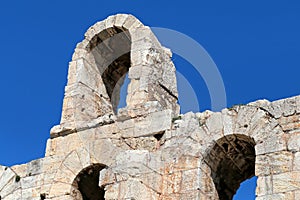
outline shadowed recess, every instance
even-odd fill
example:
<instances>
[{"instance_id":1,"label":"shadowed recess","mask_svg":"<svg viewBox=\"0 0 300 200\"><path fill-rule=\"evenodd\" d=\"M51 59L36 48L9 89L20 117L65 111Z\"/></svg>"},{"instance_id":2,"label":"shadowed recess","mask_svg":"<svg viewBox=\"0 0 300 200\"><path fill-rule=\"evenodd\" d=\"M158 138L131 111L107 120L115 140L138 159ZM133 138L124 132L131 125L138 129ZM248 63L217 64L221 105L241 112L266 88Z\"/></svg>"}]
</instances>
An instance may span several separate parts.
<instances>
[{"instance_id":1,"label":"shadowed recess","mask_svg":"<svg viewBox=\"0 0 300 200\"><path fill-rule=\"evenodd\" d=\"M93 59L102 77L103 82L105 86L107 94L110 99L114 113L116 113L120 99L120 90L130 66L131 66L131 59L130 55L131 47L131 38L129 32L123 28L118 27L108 28L109 29L104 30L97 35L93 37L91 41L89 46L87 47L93 56Z\"/></svg>"},{"instance_id":2,"label":"shadowed recess","mask_svg":"<svg viewBox=\"0 0 300 200\"><path fill-rule=\"evenodd\" d=\"M78 174L74 181L73 185L78 191L79 189L82 199L83 200L104 200L105 192L104 187L100 187L99 184L99 179L100 171L106 167L105 165L97 164L95 164L84 169Z\"/></svg>"},{"instance_id":3,"label":"shadowed recess","mask_svg":"<svg viewBox=\"0 0 300 200\"><path fill-rule=\"evenodd\" d=\"M229 135L217 140L215 144L205 157L205 161L211 169L211 175L213 179L220 200L231 200L242 182L254 176L255 174L255 143L253 139L247 136L239 134L232 134L234 135Z\"/></svg>"}]
</instances>

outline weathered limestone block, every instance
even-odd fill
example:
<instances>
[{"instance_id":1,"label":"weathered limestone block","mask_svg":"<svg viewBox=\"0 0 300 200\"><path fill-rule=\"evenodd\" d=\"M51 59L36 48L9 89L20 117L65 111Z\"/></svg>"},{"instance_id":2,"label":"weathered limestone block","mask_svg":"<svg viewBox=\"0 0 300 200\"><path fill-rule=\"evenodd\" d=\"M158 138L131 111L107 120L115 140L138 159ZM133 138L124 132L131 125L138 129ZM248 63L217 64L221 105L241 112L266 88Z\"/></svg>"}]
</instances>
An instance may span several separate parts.
<instances>
[{"instance_id":1,"label":"weathered limestone block","mask_svg":"<svg viewBox=\"0 0 300 200\"><path fill-rule=\"evenodd\" d=\"M100 73L98 73L98 69L94 66L89 63L84 59L78 59L78 60L70 62L70 66L69 73L74 73L71 75L69 75L68 84L71 85L79 82L93 89L97 94L101 94L107 97L108 99L105 88L102 81ZM81 73L76 73L76 71L81 71Z\"/></svg>"},{"instance_id":2,"label":"weathered limestone block","mask_svg":"<svg viewBox=\"0 0 300 200\"><path fill-rule=\"evenodd\" d=\"M16 165L11 167L12 171L13 171L18 175L21 177L24 177L28 175L28 169L27 171L28 165L29 164L22 164L20 165ZM0 169L1 170L1 167ZM1 175L1 172L0 173Z\"/></svg>"},{"instance_id":3,"label":"weathered limestone block","mask_svg":"<svg viewBox=\"0 0 300 200\"><path fill-rule=\"evenodd\" d=\"M278 127L278 121L268 115L268 113L260 109L258 109L251 120L250 129L248 132L248 135L255 139L256 141L265 140L265 138L269 138L275 136L273 135L278 135L281 133L283 134L282 128Z\"/></svg>"},{"instance_id":4,"label":"weathered limestone block","mask_svg":"<svg viewBox=\"0 0 300 200\"><path fill-rule=\"evenodd\" d=\"M278 152L261 155L257 155L256 158L256 163L255 174L258 176L263 175L276 174L293 171L292 170L293 165L293 161L294 157L292 152L285 151L282 151Z\"/></svg>"},{"instance_id":5,"label":"weathered limestone block","mask_svg":"<svg viewBox=\"0 0 300 200\"><path fill-rule=\"evenodd\" d=\"M257 113L259 112L258 108L250 106L239 106L239 109L236 118L236 125L234 128L233 132L236 134L247 134L253 127L253 123L256 122L252 120L257 120L257 115L261 116Z\"/></svg>"},{"instance_id":6,"label":"weathered limestone block","mask_svg":"<svg viewBox=\"0 0 300 200\"><path fill-rule=\"evenodd\" d=\"M74 150L83 145L81 138L80 139L79 134L76 133L74 134L67 135L63 137L58 137L48 141L48 147L46 153L47 156L58 155L62 155L67 153L65 152L70 152Z\"/></svg>"},{"instance_id":7,"label":"weathered limestone block","mask_svg":"<svg viewBox=\"0 0 300 200\"><path fill-rule=\"evenodd\" d=\"M74 180L77 174L77 171L75 172L73 172L71 168L70 170L69 167L65 165L67 164L62 164L55 175L54 179L53 180L57 182L64 183L72 183ZM76 169L73 168L73 170L77 170ZM83 168L79 168L77 169L81 169Z\"/></svg>"},{"instance_id":8,"label":"weathered limestone block","mask_svg":"<svg viewBox=\"0 0 300 200\"><path fill-rule=\"evenodd\" d=\"M123 142L125 142L130 148L135 150L140 149L142 149L147 150L151 152L156 151L159 147L161 143L161 142L157 140L158 139L153 136L149 136L151 137L147 137L129 138L124 138Z\"/></svg>"},{"instance_id":9,"label":"weathered limestone block","mask_svg":"<svg viewBox=\"0 0 300 200\"><path fill-rule=\"evenodd\" d=\"M256 196L256 200L285 200L296 199L293 193L294 192L287 192L289 193L284 193L276 194L268 195L257 197Z\"/></svg>"},{"instance_id":10,"label":"weathered limestone block","mask_svg":"<svg viewBox=\"0 0 300 200\"><path fill-rule=\"evenodd\" d=\"M128 15L128 17L125 22L124 21L123 27L127 29L135 29L142 26L142 23L137 19L133 16L132 15Z\"/></svg>"},{"instance_id":11,"label":"weathered limestone block","mask_svg":"<svg viewBox=\"0 0 300 200\"><path fill-rule=\"evenodd\" d=\"M40 194L40 189L38 186L37 188L33 188L23 189L22 192L22 199L29 200L37 200L41 199Z\"/></svg>"},{"instance_id":12,"label":"weathered limestone block","mask_svg":"<svg viewBox=\"0 0 300 200\"><path fill-rule=\"evenodd\" d=\"M287 149L287 147L285 139L285 135L280 135L271 137L265 138L266 139L261 141L255 146L256 154L256 155L260 155L268 153L276 152L281 151L286 151Z\"/></svg>"},{"instance_id":13,"label":"weathered limestone block","mask_svg":"<svg viewBox=\"0 0 300 200\"><path fill-rule=\"evenodd\" d=\"M111 168L107 169L104 169L100 171L99 178L99 184L97 185L101 186L110 185L117 181L120 182L118 181L123 181L126 179L120 179L116 178L116 176Z\"/></svg>"},{"instance_id":14,"label":"weathered limestone block","mask_svg":"<svg viewBox=\"0 0 300 200\"><path fill-rule=\"evenodd\" d=\"M17 190L5 197L5 200L21 200L23 199L22 192L22 191L23 190L19 189ZM30 199L37 200L39 199L35 199L31 197L30 198ZM29 198L27 199L29 200Z\"/></svg>"},{"instance_id":15,"label":"weathered limestone block","mask_svg":"<svg viewBox=\"0 0 300 200\"><path fill-rule=\"evenodd\" d=\"M299 114L300 112L300 96L296 96L295 98L296 104L296 113Z\"/></svg>"},{"instance_id":16,"label":"weathered limestone block","mask_svg":"<svg viewBox=\"0 0 300 200\"><path fill-rule=\"evenodd\" d=\"M1 169L2 167L0 176L1 177L0 182L0 190L2 190L8 183L9 182L17 175L8 167L2 166L1 165Z\"/></svg>"},{"instance_id":17,"label":"weathered limestone block","mask_svg":"<svg viewBox=\"0 0 300 200\"><path fill-rule=\"evenodd\" d=\"M121 132L122 137L126 138L133 137L140 137L145 136L154 135L163 131L165 131L171 128L172 111L170 110L164 110L164 111L152 113L149 115L141 118L137 118L132 121L128 122L125 122L125 124L133 123L134 124L132 128L133 129L127 128L131 131L126 131L123 133ZM158 122L157 118L158 119L160 120Z\"/></svg>"},{"instance_id":18,"label":"weathered limestone block","mask_svg":"<svg viewBox=\"0 0 300 200\"><path fill-rule=\"evenodd\" d=\"M2 188L1 192L1 196L5 197L10 195L12 193L21 188L21 186L20 182L16 181L16 179L11 179L4 188Z\"/></svg>"},{"instance_id":19,"label":"weathered limestone block","mask_svg":"<svg viewBox=\"0 0 300 200\"><path fill-rule=\"evenodd\" d=\"M51 198L51 200L74 200L74 198L72 196L68 195L62 195L64 196L56 197ZM48 200L47 198L46 200Z\"/></svg>"},{"instance_id":20,"label":"weathered limestone block","mask_svg":"<svg viewBox=\"0 0 300 200\"><path fill-rule=\"evenodd\" d=\"M54 198L63 199L65 198L65 195L69 195L69 192L67 191L71 191L72 187L71 185L67 183L57 182L53 182L53 183L50 189L48 198L51 199L56 199ZM58 198L59 197L61 198Z\"/></svg>"},{"instance_id":21,"label":"weathered limestone block","mask_svg":"<svg viewBox=\"0 0 300 200\"><path fill-rule=\"evenodd\" d=\"M297 111L299 103L299 97L293 97L285 99L275 101L265 106L262 106L262 108L269 112L269 113L277 119L278 118L282 116L289 116L295 114Z\"/></svg>"},{"instance_id":22,"label":"weathered limestone block","mask_svg":"<svg viewBox=\"0 0 300 200\"><path fill-rule=\"evenodd\" d=\"M183 179L182 177L181 192L184 193L188 193L194 190L196 191L200 188L199 181L199 173L201 173L201 169L197 168L193 169L183 170L182 175Z\"/></svg>"},{"instance_id":23,"label":"weathered limestone block","mask_svg":"<svg viewBox=\"0 0 300 200\"><path fill-rule=\"evenodd\" d=\"M147 62L145 64L155 64L155 63L160 61L160 54L156 54L155 50L158 49L158 50L162 50L162 47L158 40L153 33L149 27L146 26L142 27L136 28L138 29L130 34L133 42L132 51L133 54L136 51L147 50L150 55L153 54L153 56L148 58ZM133 62L133 66L139 65L141 64L143 65L143 63ZM134 57L137 59L138 59L138 57ZM150 63L148 62L149 60L150 62ZM135 60L134 58L133 61Z\"/></svg>"},{"instance_id":24,"label":"weathered limestone block","mask_svg":"<svg viewBox=\"0 0 300 200\"><path fill-rule=\"evenodd\" d=\"M8 167L0 166L0 194L1 198L4 198L8 196L16 191L21 188L20 180L20 176L19 176L13 171Z\"/></svg>"},{"instance_id":25,"label":"weathered limestone block","mask_svg":"<svg viewBox=\"0 0 300 200\"><path fill-rule=\"evenodd\" d=\"M130 180L116 184L113 186L108 187L108 188L105 194L105 199L113 200L114 199L159 199L159 194L158 194L151 188L149 188L140 181L135 179L130 179Z\"/></svg>"},{"instance_id":26,"label":"weathered limestone block","mask_svg":"<svg viewBox=\"0 0 300 200\"><path fill-rule=\"evenodd\" d=\"M285 99L284 103L283 116L290 116L296 113L297 107L296 101L296 97L293 97Z\"/></svg>"},{"instance_id":27,"label":"weathered limestone block","mask_svg":"<svg viewBox=\"0 0 300 200\"><path fill-rule=\"evenodd\" d=\"M148 188L150 188L158 194L159 194L163 191L162 190L161 186L162 188L163 177L159 172L155 171L154 171L150 173L143 173L139 178L140 181Z\"/></svg>"},{"instance_id":28,"label":"weathered limestone block","mask_svg":"<svg viewBox=\"0 0 300 200\"><path fill-rule=\"evenodd\" d=\"M287 143L287 147L289 151L295 152L300 151L300 130L299 132L291 133L293 134L289 135L289 138Z\"/></svg>"},{"instance_id":29,"label":"weathered limestone block","mask_svg":"<svg viewBox=\"0 0 300 200\"><path fill-rule=\"evenodd\" d=\"M300 172L298 171L294 171L292 172L288 172L275 175L274 174L272 180L273 188L273 192L276 193L280 193L292 191L300 189Z\"/></svg>"},{"instance_id":30,"label":"weathered limestone block","mask_svg":"<svg viewBox=\"0 0 300 200\"><path fill-rule=\"evenodd\" d=\"M223 128L222 115L221 113L214 113L209 117L208 117L205 124L207 128L209 133L214 134L216 134L222 132Z\"/></svg>"},{"instance_id":31,"label":"weathered limestone block","mask_svg":"<svg viewBox=\"0 0 300 200\"><path fill-rule=\"evenodd\" d=\"M294 171L292 172L288 172L280 174L274 175L272 180L273 184L273 192L276 193L280 193L292 191L300 189L300 172L298 171Z\"/></svg>"},{"instance_id":32,"label":"weathered limestone block","mask_svg":"<svg viewBox=\"0 0 300 200\"><path fill-rule=\"evenodd\" d=\"M116 15L111 15L113 16L109 16L105 21L105 27L108 28L113 27L115 21Z\"/></svg>"},{"instance_id":33,"label":"weathered limestone block","mask_svg":"<svg viewBox=\"0 0 300 200\"><path fill-rule=\"evenodd\" d=\"M300 197L300 190L297 190L293 192L294 194L294 199L299 199ZM292 197L291 199L293 199Z\"/></svg>"},{"instance_id":34,"label":"weathered limestone block","mask_svg":"<svg viewBox=\"0 0 300 200\"><path fill-rule=\"evenodd\" d=\"M115 18L115 21L114 26L121 27L122 27L129 16L130 15L122 14L117 14Z\"/></svg>"},{"instance_id":35,"label":"weathered limestone block","mask_svg":"<svg viewBox=\"0 0 300 200\"><path fill-rule=\"evenodd\" d=\"M224 109L221 111L222 115L223 131L224 136L229 135L234 133L234 129L233 125L235 124L236 114L234 111L231 111L227 109Z\"/></svg>"},{"instance_id":36,"label":"weathered limestone block","mask_svg":"<svg viewBox=\"0 0 300 200\"><path fill-rule=\"evenodd\" d=\"M20 179L21 181L22 189L25 189L37 187L41 185L41 181L43 180L42 177L42 175L38 175L34 176L28 176Z\"/></svg>"},{"instance_id":37,"label":"weathered limestone block","mask_svg":"<svg viewBox=\"0 0 300 200\"><path fill-rule=\"evenodd\" d=\"M98 22L89 28L86 32L84 36L85 36L86 41L88 41L92 40L93 37L98 34L103 30L106 28L105 25L105 21L101 21L99 22Z\"/></svg>"},{"instance_id":38,"label":"weathered limestone block","mask_svg":"<svg viewBox=\"0 0 300 200\"><path fill-rule=\"evenodd\" d=\"M43 161L43 166L42 170L44 175L44 185L47 185L52 183L55 176L58 170L61 165L63 160L65 157L65 155L57 155L53 156L49 156L44 158Z\"/></svg>"},{"instance_id":39,"label":"weathered limestone block","mask_svg":"<svg viewBox=\"0 0 300 200\"><path fill-rule=\"evenodd\" d=\"M180 137L181 136L185 136L187 132L188 133L190 134L198 130L200 125L199 120L199 119L194 113L190 112L183 115L182 114L173 118L172 119L173 127L174 131L169 133L172 133L172 136Z\"/></svg>"},{"instance_id":40,"label":"weathered limestone block","mask_svg":"<svg viewBox=\"0 0 300 200\"><path fill-rule=\"evenodd\" d=\"M127 174L132 177L137 177L142 174L145 173L152 173L152 171L157 169L151 169L147 164L151 158L151 156L149 152L145 150L127 150L129 151L121 152L116 158L116 165L113 169L114 172L120 174Z\"/></svg>"},{"instance_id":41,"label":"weathered limestone block","mask_svg":"<svg viewBox=\"0 0 300 200\"><path fill-rule=\"evenodd\" d=\"M247 105L256 107L261 108L267 107L271 102L266 99L259 99L261 100L257 100L253 102L248 103Z\"/></svg>"},{"instance_id":42,"label":"weathered limestone block","mask_svg":"<svg viewBox=\"0 0 300 200\"><path fill-rule=\"evenodd\" d=\"M87 54L87 50L85 48L79 47L81 48L76 48L74 51L73 55L72 56L72 60L74 61L78 59L85 58Z\"/></svg>"},{"instance_id":43,"label":"weathered limestone block","mask_svg":"<svg viewBox=\"0 0 300 200\"><path fill-rule=\"evenodd\" d=\"M278 120L283 130L283 131L291 133L296 131L294 130L299 130L300 132L300 116L298 115L293 115L286 117L282 117Z\"/></svg>"},{"instance_id":44,"label":"weathered limestone block","mask_svg":"<svg viewBox=\"0 0 300 200\"><path fill-rule=\"evenodd\" d=\"M298 171L300 171L300 152L296 152L294 155L293 166L293 170Z\"/></svg>"},{"instance_id":45,"label":"weathered limestone block","mask_svg":"<svg viewBox=\"0 0 300 200\"><path fill-rule=\"evenodd\" d=\"M100 163L107 166L111 166L115 161L115 157L121 152L121 149L117 147L109 140L97 140L99 141L95 141L88 144L88 150L90 153L91 159L91 163Z\"/></svg>"},{"instance_id":46,"label":"weathered limestone block","mask_svg":"<svg viewBox=\"0 0 300 200\"><path fill-rule=\"evenodd\" d=\"M83 166L77 153L77 151L72 151L64 160L62 164L62 168L63 166L65 167L72 172L73 172L74 175L78 174L80 171L80 169L83 169Z\"/></svg>"},{"instance_id":47,"label":"weathered limestone block","mask_svg":"<svg viewBox=\"0 0 300 200\"><path fill-rule=\"evenodd\" d=\"M256 192L257 197L266 195L274 193L273 192L273 183L272 181L273 177L271 176L258 176Z\"/></svg>"}]
</instances>

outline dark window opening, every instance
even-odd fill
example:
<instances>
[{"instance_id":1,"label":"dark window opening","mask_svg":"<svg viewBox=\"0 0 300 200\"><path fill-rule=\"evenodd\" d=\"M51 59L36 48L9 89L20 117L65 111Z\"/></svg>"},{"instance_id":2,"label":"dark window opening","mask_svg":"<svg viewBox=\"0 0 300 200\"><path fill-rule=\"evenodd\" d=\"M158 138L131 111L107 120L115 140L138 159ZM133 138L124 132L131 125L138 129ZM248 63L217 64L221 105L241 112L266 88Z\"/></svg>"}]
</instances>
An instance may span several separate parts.
<instances>
[{"instance_id":1,"label":"dark window opening","mask_svg":"<svg viewBox=\"0 0 300 200\"><path fill-rule=\"evenodd\" d=\"M131 59L130 55L131 47L131 38L129 32L118 27L115 27L104 30L93 38L90 43L88 50L92 55L93 59L101 75L103 82L114 112L116 114L120 100L120 96L121 88L124 83L125 78L128 71L131 65Z\"/></svg>"},{"instance_id":2,"label":"dark window opening","mask_svg":"<svg viewBox=\"0 0 300 200\"><path fill-rule=\"evenodd\" d=\"M124 83L125 78L130 66L130 53L126 53L120 57L115 60L111 65L109 65L102 75L102 78L104 82L108 95L110 98L114 112L117 113L118 106L120 101L120 98L121 88Z\"/></svg>"},{"instance_id":3,"label":"dark window opening","mask_svg":"<svg viewBox=\"0 0 300 200\"><path fill-rule=\"evenodd\" d=\"M46 198L46 194L44 193L42 194L40 194L40 198L41 200L45 200Z\"/></svg>"},{"instance_id":4,"label":"dark window opening","mask_svg":"<svg viewBox=\"0 0 300 200\"><path fill-rule=\"evenodd\" d=\"M83 200L105 200L105 190L103 186L101 188L99 185L99 179L100 171L106 167L106 166L98 164L86 168L79 173L75 179L73 185L79 190Z\"/></svg>"},{"instance_id":5,"label":"dark window opening","mask_svg":"<svg viewBox=\"0 0 300 200\"><path fill-rule=\"evenodd\" d=\"M253 139L247 136L238 134L231 135L225 136L217 141L213 148L209 151L204 160L211 169L211 175L215 185L220 200L232 200L240 185L244 181L254 176L255 174L255 143Z\"/></svg>"}]
</instances>

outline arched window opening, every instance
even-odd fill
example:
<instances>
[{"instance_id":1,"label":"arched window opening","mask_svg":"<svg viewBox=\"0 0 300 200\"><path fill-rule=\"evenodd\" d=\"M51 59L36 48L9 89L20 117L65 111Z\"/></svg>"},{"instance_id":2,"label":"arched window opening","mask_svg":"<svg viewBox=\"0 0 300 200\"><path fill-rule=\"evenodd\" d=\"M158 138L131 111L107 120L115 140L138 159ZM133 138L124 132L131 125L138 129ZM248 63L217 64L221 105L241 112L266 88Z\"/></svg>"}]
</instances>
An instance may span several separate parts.
<instances>
[{"instance_id":1,"label":"arched window opening","mask_svg":"<svg viewBox=\"0 0 300 200\"><path fill-rule=\"evenodd\" d=\"M253 178L248 179L241 183L241 184L235 195L234 194L233 200L245 200L243 199L251 200L255 200L255 194L257 178L256 176L251 177Z\"/></svg>"},{"instance_id":2,"label":"arched window opening","mask_svg":"<svg viewBox=\"0 0 300 200\"><path fill-rule=\"evenodd\" d=\"M130 35L128 31L118 27L115 27L104 30L93 38L90 43L88 49L93 57L93 61L96 65L101 75L108 96L115 114L117 113L117 111L120 99L120 91L127 73L131 65L131 59L130 55L131 47L131 39Z\"/></svg>"},{"instance_id":3,"label":"arched window opening","mask_svg":"<svg viewBox=\"0 0 300 200\"><path fill-rule=\"evenodd\" d=\"M114 61L107 69L102 75L103 80L112 105L114 113L116 114L120 100L121 95L120 97L121 88L124 82L125 78L130 66L130 53L128 53L123 55Z\"/></svg>"},{"instance_id":4,"label":"arched window opening","mask_svg":"<svg viewBox=\"0 0 300 200\"><path fill-rule=\"evenodd\" d=\"M78 174L73 183L73 185L80 193L82 200L104 200L105 195L105 191L104 187L100 187L99 185L99 181L100 171L107 167L106 166L101 164L97 164L88 167L84 169Z\"/></svg>"},{"instance_id":5,"label":"arched window opening","mask_svg":"<svg viewBox=\"0 0 300 200\"><path fill-rule=\"evenodd\" d=\"M220 200L232 200L234 195L242 182L254 176L255 174L255 143L253 139L247 136L239 134L234 134L232 135L225 136L217 141L210 151L206 155L204 160L211 169L211 175L215 185Z\"/></svg>"}]
</instances>

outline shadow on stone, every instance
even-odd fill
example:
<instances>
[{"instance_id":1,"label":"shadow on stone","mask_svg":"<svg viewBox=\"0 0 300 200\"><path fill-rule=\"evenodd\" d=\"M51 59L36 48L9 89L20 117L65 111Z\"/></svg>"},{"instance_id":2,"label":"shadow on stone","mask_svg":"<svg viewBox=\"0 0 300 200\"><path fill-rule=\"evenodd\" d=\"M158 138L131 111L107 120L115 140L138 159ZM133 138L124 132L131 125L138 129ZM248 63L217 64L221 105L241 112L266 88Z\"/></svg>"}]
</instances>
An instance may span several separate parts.
<instances>
[{"instance_id":1,"label":"shadow on stone","mask_svg":"<svg viewBox=\"0 0 300 200\"><path fill-rule=\"evenodd\" d=\"M255 174L255 143L253 139L247 136L239 134L235 134L231 135L225 136L224 137L216 141L215 145L212 147L205 157L205 161L211 169L211 174L219 196L219 200L231 200L242 182L254 176Z\"/></svg>"}]
</instances>

